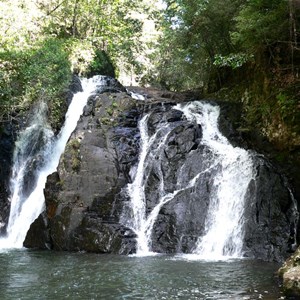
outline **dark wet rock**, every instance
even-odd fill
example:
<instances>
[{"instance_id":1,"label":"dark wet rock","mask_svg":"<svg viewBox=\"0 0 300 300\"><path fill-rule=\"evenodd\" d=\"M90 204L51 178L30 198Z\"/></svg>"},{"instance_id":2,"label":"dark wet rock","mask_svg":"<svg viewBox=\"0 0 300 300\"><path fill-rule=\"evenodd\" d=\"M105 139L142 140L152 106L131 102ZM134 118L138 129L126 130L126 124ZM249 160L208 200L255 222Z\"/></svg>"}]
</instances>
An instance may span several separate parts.
<instances>
[{"instance_id":1,"label":"dark wet rock","mask_svg":"<svg viewBox=\"0 0 300 300\"><path fill-rule=\"evenodd\" d=\"M45 213L42 213L35 221L35 222L31 225L25 240L24 239L23 245L24 247L40 249L51 249L52 245L48 227L48 219Z\"/></svg>"},{"instance_id":2,"label":"dark wet rock","mask_svg":"<svg viewBox=\"0 0 300 300\"><path fill-rule=\"evenodd\" d=\"M296 211L296 203L291 194L284 177L278 173L275 167L270 164L267 160L262 157L256 157L255 163L256 173L250 184L247 201L245 209L246 222L245 231L245 251L247 256L254 257L258 257L265 260L272 260L281 261L291 253L296 243L296 234L298 218L298 214Z\"/></svg>"},{"instance_id":3,"label":"dark wet rock","mask_svg":"<svg viewBox=\"0 0 300 300\"><path fill-rule=\"evenodd\" d=\"M160 252L181 252L190 253L196 246L197 237L203 235L205 222L211 195L211 187L215 176L221 166L209 167L213 155L207 147L201 144L202 130L200 126L195 123L187 122L182 116L168 126L173 126L165 142L163 154L159 158L160 163L155 163L149 167L147 181L145 186L147 206L149 213L157 204L160 194L158 187L160 183L159 178L163 174L165 191L171 193L180 188L179 181L184 186L199 173L204 173L198 179L196 185L180 192L162 207L153 228L152 237L152 250ZM283 176L279 174L276 168L263 157L253 153L256 172L248 190L245 212L245 240L244 251L246 256L273 261L282 261L292 250L295 239L295 234L298 217L294 200ZM156 132L160 123L167 122L166 113L163 109L156 108L153 115L149 117L148 124L152 134ZM237 143L241 137L225 119L222 124L222 130L228 134ZM159 146L154 144L153 149Z\"/></svg>"},{"instance_id":4,"label":"dark wet rock","mask_svg":"<svg viewBox=\"0 0 300 300\"><path fill-rule=\"evenodd\" d=\"M8 220L10 203L8 199L9 195L9 181L10 175L13 156L14 143L15 139L15 130L14 125L7 121L0 127L0 233L4 231Z\"/></svg>"},{"instance_id":5,"label":"dark wet rock","mask_svg":"<svg viewBox=\"0 0 300 300\"><path fill-rule=\"evenodd\" d=\"M104 85L101 85L96 88L95 92L99 94L100 93L108 93L106 92L115 93L122 92L126 93L127 91L125 87L116 79L112 77L106 76L104 76Z\"/></svg>"},{"instance_id":6,"label":"dark wet rock","mask_svg":"<svg viewBox=\"0 0 300 300\"><path fill-rule=\"evenodd\" d=\"M70 104L75 93L83 91L80 79L77 75L73 74L71 82L65 96L67 103L67 107Z\"/></svg>"},{"instance_id":7,"label":"dark wet rock","mask_svg":"<svg viewBox=\"0 0 300 300\"><path fill-rule=\"evenodd\" d=\"M133 100L116 81L108 78L109 90L100 88L89 99L76 129L72 135L60 162L57 172L49 177L45 192L46 200L46 210L42 218L47 217L45 228L41 225L42 217L34 223L29 231L26 246L30 247L38 244L33 241L39 234L42 241L40 247L64 250L127 254L135 252L136 248L135 233L122 222L129 199L125 188L132 180L132 171L137 165L140 147L140 133L138 127L138 122L146 112L151 113L148 119L148 135L157 134L157 142L153 144L151 153L160 146L159 141L164 141L164 145L155 159L160 163L147 166L147 177L145 188L147 203L146 212L148 216L161 198L159 187L161 175L164 179L164 190L167 194L165 204L161 206L152 231L152 250L163 253L190 252L195 248L198 239L203 233L210 200L212 181L221 167L217 164L211 168L209 164L213 156L210 149L202 143L202 128L194 122L188 122L180 111L173 107L181 100L171 96L165 99L150 97L143 101ZM244 251L246 256L269 260L283 260L293 248L297 219L294 202L284 177L279 174L276 168L263 157L253 153L256 167L253 179L248 189L245 213L246 214ZM220 130L236 145L245 145L241 133L235 130L238 125L230 122L233 117L222 117L220 119ZM200 172L196 185L187 186ZM167 131L157 132L161 124L166 124ZM223 104L220 111L230 111L230 106ZM34 226L40 226L45 233L38 233ZM238 114L239 108L230 114Z\"/></svg>"},{"instance_id":8,"label":"dark wet rock","mask_svg":"<svg viewBox=\"0 0 300 300\"><path fill-rule=\"evenodd\" d=\"M222 133L228 139L232 145L237 146L244 148L250 148L247 141L243 137L243 131L239 130L242 122L241 118L242 114L242 103L237 103L221 101L216 101L220 108L219 125L219 129Z\"/></svg>"},{"instance_id":9,"label":"dark wet rock","mask_svg":"<svg viewBox=\"0 0 300 300\"><path fill-rule=\"evenodd\" d=\"M139 140L136 127L138 118L138 111L135 105L135 101L125 93L103 93L103 88L100 93L95 93L88 101L83 115L70 139L62 156L57 173L52 174L48 179L45 191L46 205L46 214L48 221L46 231L50 232L48 239L46 235L46 241L42 243L41 248L48 248L50 242L50 248L58 250L78 251L82 250L91 252L128 254L134 251L136 242L132 231L119 223L120 207L116 202L117 196L128 181L128 172L131 166L135 162L139 147L133 143L134 139ZM41 226L38 219L32 225L27 235L26 242L26 247L37 247L33 237L39 233L36 227ZM41 240L46 234L40 232ZM116 126L120 122L121 126Z\"/></svg>"}]
</instances>

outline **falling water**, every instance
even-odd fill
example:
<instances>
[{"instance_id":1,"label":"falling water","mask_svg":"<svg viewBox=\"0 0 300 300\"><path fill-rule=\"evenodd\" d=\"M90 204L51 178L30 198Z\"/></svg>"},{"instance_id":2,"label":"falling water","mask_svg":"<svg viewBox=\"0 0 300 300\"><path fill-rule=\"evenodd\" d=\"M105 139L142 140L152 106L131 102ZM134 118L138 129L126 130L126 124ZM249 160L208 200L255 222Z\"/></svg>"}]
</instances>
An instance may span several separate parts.
<instances>
[{"instance_id":1,"label":"falling water","mask_svg":"<svg viewBox=\"0 0 300 300\"><path fill-rule=\"evenodd\" d=\"M200 124L203 130L202 145L209 147L213 154L213 159L207 169L188 180L177 179L177 190L166 192L164 188L164 177L161 168L160 159L167 145L168 136L175 125L162 121L159 128L152 136L149 136L147 126L148 115L144 116L139 125L141 136L141 141L139 161L133 181L127 188L127 192L130 198L130 206L131 214L123 223L132 228L137 235L137 255L151 255L151 234L161 208L167 203L171 201L180 193L198 184L200 176L217 166L219 172L214 178L210 196L210 204L205 226L205 234L198 239L194 252L204 258L242 257L244 218L243 217L244 201L249 183L253 176L252 172L253 166L251 156L247 151L237 147L233 147L218 129L219 107L199 101L183 105L177 105L175 109L182 111L189 122ZM147 215L147 195L145 191L146 183L148 179L150 166L154 167L159 178L159 183L157 187L159 198L155 207Z\"/></svg>"},{"instance_id":2,"label":"falling water","mask_svg":"<svg viewBox=\"0 0 300 300\"><path fill-rule=\"evenodd\" d=\"M74 130L85 106L88 98L95 89L100 87L104 84L102 76L96 76L89 80L83 79L82 82L83 92L79 92L75 94L66 114L65 123L56 139L47 122L46 114L47 110L46 104L42 103L38 106L37 110L30 124L24 131L20 133L19 138L16 144L14 156L14 162L11 181L11 206L9 220L7 228L7 234L5 238L0 239L0 248L21 248L24 240L31 224L40 214L44 208L44 196L43 192L46 182L47 176L55 171L59 162L60 157L71 134ZM35 161L39 162L39 166L33 175L36 179L36 182L30 190L26 190L26 180L32 180L32 178L26 178L26 171L33 166Z\"/></svg>"},{"instance_id":3,"label":"falling water","mask_svg":"<svg viewBox=\"0 0 300 300\"><path fill-rule=\"evenodd\" d=\"M148 255L151 253L150 248L151 241L150 239L151 231L154 222L157 215L150 214L147 219L146 212L145 180L145 170L149 164L150 165L153 160L153 156L157 156L163 146L168 134L170 130L168 126L164 126L157 132L153 136L149 137L147 127L148 115L145 115L139 123L139 128L141 136L141 143L140 147L141 149L139 157L139 161L133 182L127 186L127 192L131 199L132 218L124 218L123 222L134 230L137 235L137 246L138 244L137 253L139 255ZM149 150L157 141L157 139L161 139L160 144L156 149L155 153L150 154ZM163 180L161 175L160 193L162 196L163 190ZM162 138L163 134L165 138Z\"/></svg>"},{"instance_id":4,"label":"falling water","mask_svg":"<svg viewBox=\"0 0 300 300\"><path fill-rule=\"evenodd\" d=\"M214 155L214 163L219 165L219 171L215 177L211 189L210 201L208 213L205 223L205 232L204 236L200 237L193 253L197 254L207 259L215 259L229 257L242 257L243 239L244 235L243 226L245 221L243 216L244 210L244 203L249 183L253 177L253 162L249 152L238 147L233 147L225 137L220 132L218 128L219 107L201 102L196 102L180 107L188 120L195 121L200 124L203 130L202 144L210 148Z\"/></svg>"}]
</instances>

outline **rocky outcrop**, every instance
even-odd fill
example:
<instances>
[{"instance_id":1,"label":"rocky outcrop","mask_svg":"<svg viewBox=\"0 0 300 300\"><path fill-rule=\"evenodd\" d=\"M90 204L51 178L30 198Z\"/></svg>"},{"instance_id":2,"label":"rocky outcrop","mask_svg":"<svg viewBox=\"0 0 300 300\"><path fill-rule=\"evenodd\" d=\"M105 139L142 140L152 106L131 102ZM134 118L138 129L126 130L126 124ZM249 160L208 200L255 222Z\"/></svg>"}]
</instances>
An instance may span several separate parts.
<instances>
[{"instance_id":1,"label":"rocky outcrop","mask_svg":"<svg viewBox=\"0 0 300 300\"><path fill-rule=\"evenodd\" d=\"M137 123L139 114L136 102L125 93L125 89L118 82L108 78L109 86L99 91L88 99L88 103L84 109L83 115L69 141L57 172L49 177L45 192L47 211L31 226L24 244L29 247L37 247L41 248L50 247L56 250L66 250L75 251L82 250L103 253L118 253L127 254L134 251L135 244L134 233L118 222L121 211L120 201L117 196L128 181L128 173L131 166L136 161L138 152L138 136ZM37 227L41 228L40 233L36 235ZM46 225L41 227L42 223Z\"/></svg>"},{"instance_id":2,"label":"rocky outcrop","mask_svg":"<svg viewBox=\"0 0 300 300\"><path fill-rule=\"evenodd\" d=\"M151 108L152 113L147 124L151 134L157 132L160 122L168 122L173 129L165 142L166 146L163 154L159 157L161 170L154 164L148 174L148 179L146 187L147 208L150 212L156 204L159 197L158 189L160 172L163 173L165 191L172 192L178 188L178 181L187 181L204 171L205 176L200 176L196 185L182 191L162 207L153 228L152 237L152 249L157 252L170 253L182 252L189 253L194 249L197 238L203 234L210 198L212 184L218 168L212 168L207 172L206 167L214 154L201 142L202 130L197 124L188 122L182 115L180 111L170 110L172 104L164 104L163 106ZM295 202L284 178L267 159L253 152L253 157L255 168L254 178L251 182L246 196L244 250L245 256L262 259L268 261L280 261L292 251L295 243L298 216ZM223 120L220 124L221 131L235 144L241 143L245 144L239 133L235 133L229 121Z\"/></svg>"},{"instance_id":3,"label":"rocky outcrop","mask_svg":"<svg viewBox=\"0 0 300 300\"><path fill-rule=\"evenodd\" d=\"M201 144L202 128L197 124L188 122L180 110L172 109L177 102L183 102L185 97L170 93L166 95L155 92L155 96L147 95L145 102L132 99L117 81L113 85L91 96L75 131L72 135L59 165L58 171L49 177L45 191L46 201L46 210L30 228L24 246L64 250L127 254L136 252L135 233L123 223L124 209L128 203L128 196L124 188L131 180L131 169L137 164L139 151L140 135L137 125L139 120L145 112L150 112L148 123L149 134L154 134L163 121L171 130L165 142L166 146L160 157L160 169L150 167L145 188L147 197L147 214L157 205L158 193L159 171L164 175L164 189L171 193L175 190L179 181L188 181L207 167L206 162L213 155L205 145ZM294 242L297 217L294 201L283 177L277 172L275 167L260 155L254 154L256 171L248 190L245 212L246 216L244 251L247 256L268 260L281 260L288 255ZM197 185L185 189L176 194L172 200L161 207L152 232L152 247L154 251L167 253L182 252L191 252L198 238L203 232L209 203L210 187L217 169L212 167L201 179ZM246 145L241 137L241 133L236 132L227 118L222 117L220 124L222 132L236 145ZM224 111L230 109L227 104L220 108Z\"/></svg>"},{"instance_id":4,"label":"rocky outcrop","mask_svg":"<svg viewBox=\"0 0 300 300\"><path fill-rule=\"evenodd\" d=\"M300 248L298 248L292 256L288 259L286 261L280 269L279 268L278 274L282 281L282 288L284 293L287 297L291 297L291 299L299 299L300 297Z\"/></svg>"},{"instance_id":5,"label":"rocky outcrop","mask_svg":"<svg viewBox=\"0 0 300 300\"><path fill-rule=\"evenodd\" d=\"M249 188L249 193L247 203L245 210L245 214L247 221L245 228L245 251L252 257L258 257L264 260L270 260L281 261L295 250L298 219L297 204L285 179L276 169L273 165L260 155L256 155L255 165L256 173L254 178L251 182Z\"/></svg>"},{"instance_id":6,"label":"rocky outcrop","mask_svg":"<svg viewBox=\"0 0 300 300\"><path fill-rule=\"evenodd\" d=\"M83 90L81 84L81 82L78 76L74 75L72 77L71 83L70 81L69 89L66 91L65 96L67 106L69 106L75 93L80 92Z\"/></svg>"},{"instance_id":7,"label":"rocky outcrop","mask_svg":"<svg viewBox=\"0 0 300 300\"><path fill-rule=\"evenodd\" d=\"M28 111L16 111L12 112L8 120L4 120L0 127L0 234L5 233L5 229L7 224L10 210L10 204L9 200L10 192L10 178L12 174L14 150L15 150L15 143L20 134L30 123L35 116L41 116L43 113L41 107L43 103L37 103L36 105L32 105ZM40 124L30 135L35 135L36 138L32 140L30 145L19 155L30 156L33 158L28 162L23 178L23 192L24 196L28 196L36 182L36 178L35 174L37 169L44 163L37 154L45 145L47 138L45 134L46 129ZM65 108L69 105L74 93L82 90L81 84L79 78L74 75L68 88L62 98L64 102L61 106L61 114L65 115Z\"/></svg>"}]
</instances>

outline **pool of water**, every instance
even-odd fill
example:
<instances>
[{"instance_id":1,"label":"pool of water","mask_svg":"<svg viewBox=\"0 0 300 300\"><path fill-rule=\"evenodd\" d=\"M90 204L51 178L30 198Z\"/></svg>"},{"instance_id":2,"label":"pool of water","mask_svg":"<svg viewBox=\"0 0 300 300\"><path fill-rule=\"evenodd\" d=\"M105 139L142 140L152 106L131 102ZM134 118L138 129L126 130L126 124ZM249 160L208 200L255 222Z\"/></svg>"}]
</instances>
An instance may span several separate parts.
<instances>
[{"instance_id":1,"label":"pool of water","mask_svg":"<svg viewBox=\"0 0 300 300\"><path fill-rule=\"evenodd\" d=\"M280 267L276 264L252 260L210 261L189 260L179 256L165 256L133 257L79 253L69 253L45 251L11 250L0 253L0 299L106 299L223 299L283 299L273 273Z\"/></svg>"}]
</instances>

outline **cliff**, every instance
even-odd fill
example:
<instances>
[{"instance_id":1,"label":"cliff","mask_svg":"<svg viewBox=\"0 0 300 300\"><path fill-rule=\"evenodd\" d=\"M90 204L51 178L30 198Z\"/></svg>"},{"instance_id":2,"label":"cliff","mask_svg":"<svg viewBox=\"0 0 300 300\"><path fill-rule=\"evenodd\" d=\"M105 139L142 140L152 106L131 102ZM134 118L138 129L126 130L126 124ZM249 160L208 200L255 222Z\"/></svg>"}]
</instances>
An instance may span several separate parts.
<instances>
[{"instance_id":1,"label":"cliff","mask_svg":"<svg viewBox=\"0 0 300 300\"><path fill-rule=\"evenodd\" d=\"M125 186L132 181L132 170L137 164L140 147L140 132L137 126L138 122L145 113L149 113L148 124L149 134L154 134L162 122L173 129L168 136L159 161L163 175L165 187L168 191L174 190L178 177L179 170L185 164L183 177L189 177L205 166L203 160L208 150L201 143L201 127L188 122L181 112L173 108L176 103L194 100L191 94L177 94L149 89L135 89L147 95L144 101L132 99L118 84L90 97L84 111L83 115L69 141L66 150L61 159L57 172L49 176L45 191L46 203L46 210L31 226L24 243L26 247L48 248L58 250L127 254L136 252L136 234L122 221L124 210L129 201ZM297 217L294 201L287 186L286 181L273 164L259 154L253 152L255 163L255 172L254 177L248 188L245 212L246 218L244 251L245 255L266 260L281 260L286 257L293 246L295 236ZM203 190L203 184L208 184L215 176L214 172L208 172L205 178L192 189L185 190L160 209L154 225L151 238L153 251L166 253L189 252L194 248L199 233L203 232L210 192L209 187ZM228 137L233 144L248 147L248 143L232 124L239 122L240 106L220 102L222 114L220 120L221 131ZM157 205L157 187L158 179L161 174L153 167L148 174L145 190L147 201L146 209L148 213Z\"/></svg>"}]
</instances>

